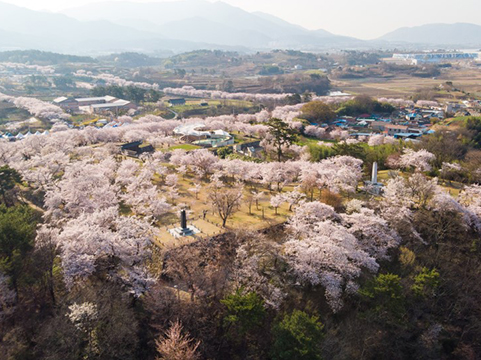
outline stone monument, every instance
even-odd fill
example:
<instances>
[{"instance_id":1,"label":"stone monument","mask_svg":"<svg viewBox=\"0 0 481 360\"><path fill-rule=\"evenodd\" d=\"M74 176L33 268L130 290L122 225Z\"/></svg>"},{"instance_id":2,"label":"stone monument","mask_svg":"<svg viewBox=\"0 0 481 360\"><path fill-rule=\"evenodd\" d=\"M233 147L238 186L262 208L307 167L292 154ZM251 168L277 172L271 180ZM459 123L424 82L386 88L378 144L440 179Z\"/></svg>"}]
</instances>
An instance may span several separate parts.
<instances>
[{"instance_id":1,"label":"stone monument","mask_svg":"<svg viewBox=\"0 0 481 360\"><path fill-rule=\"evenodd\" d=\"M193 236L199 233L201 231L194 226L188 226L187 223L187 215L185 210L180 211L180 225L182 226L172 229L169 230L169 233L176 238L191 236Z\"/></svg>"},{"instance_id":2,"label":"stone monument","mask_svg":"<svg viewBox=\"0 0 481 360\"><path fill-rule=\"evenodd\" d=\"M180 214L181 222L181 228L183 229L187 229L187 220L186 211L184 210L182 210Z\"/></svg>"},{"instance_id":3,"label":"stone monument","mask_svg":"<svg viewBox=\"0 0 481 360\"><path fill-rule=\"evenodd\" d=\"M373 163L372 172L372 177L371 181L373 184L377 184L378 182L377 180L378 166L377 162L375 162Z\"/></svg>"},{"instance_id":4,"label":"stone monument","mask_svg":"<svg viewBox=\"0 0 481 360\"><path fill-rule=\"evenodd\" d=\"M378 166L377 162L374 162L372 168L372 172L371 181L365 181L365 185L364 189L369 193L375 195L380 195L382 192L382 187L384 186L383 184L378 182Z\"/></svg>"}]
</instances>

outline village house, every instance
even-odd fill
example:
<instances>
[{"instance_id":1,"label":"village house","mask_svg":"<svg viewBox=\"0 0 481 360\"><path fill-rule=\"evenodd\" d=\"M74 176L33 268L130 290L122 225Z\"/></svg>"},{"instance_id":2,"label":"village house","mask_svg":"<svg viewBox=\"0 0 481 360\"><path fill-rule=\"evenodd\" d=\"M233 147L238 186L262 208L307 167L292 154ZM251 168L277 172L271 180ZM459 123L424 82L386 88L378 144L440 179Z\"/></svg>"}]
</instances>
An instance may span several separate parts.
<instances>
[{"instance_id":1,"label":"village house","mask_svg":"<svg viewBox=\"0 0 481 360\"><path fill-rule=\"evenodd\" d=\"M384 132L387 125L390 125L390 123L383 121L373 121L375 122L371 122L370 125L371 129L374 131Z\"/></svg>"},{"instance_id":2,"label":"village house","mask_svg":"<svg viewBox=\"0 0 481 360\"><path fill-rule=\"evenodd\" d=\"M144 153L150 153L155 151L155 150L152 145L145 143L144 144L142 140L134 142L133 142L121 145L121 151L125 153L126 155L134 157L137 157Z\"/></svg>"},{"instance_id":3,"label":"village house","mask_svg":"<svg viewBox=\"0 0 481 360\"><path fill-rule=\"evenodd\" d=\"M260 157L262 152L264 148L260 146L260 141L257 141L253 142L240 144L236 144L234 147L234 152L243 155L251 157L256 158Z\"/></svg>"},{"instance_id":4,"label":"village house","mask_svg":"<svg viewBox=\"0 0 481 360\"><path fill-rule=\"evenodd\" d=\"M79 105L77 100L73 98L65 97L60 97L53 100L53 104L58 106L65 110L70 112L74 112L79 110Z\"/></svg>"},{"instance_id":5,"label":"village house","mask_svg":"<svg viewBox=\"0 0 481 360\"><path fill-rule=\"evenodd\" d=\"M410 113L405 116L406 120L411 121L418 121L422 119L422 115L414 112L415 113Z\"/></svg>"},{"instance_id":6,"label":"village house","mask_svg":"<svg viewBox=\"0 0 481 360\"><path fill-rule=\"evenodd\" d=\"M119 99L109 103L91 105L89 108L89 112L92 113L99 114L107 112L113 112L117 114L122 110L127 111L132 109L136 109L136 105L129 101Z\"/></svg>"},{"instance_id":7,"label":"village house","mask_svg":"<svg viewBox=\"0 0 481 360\"><path fill-rule=\"evenodd\" d=\"M186 104L186 100L183 98L176 98L172 99L169 99L168 102L170 106L181 106Z\"/></svg>"},{"instance_id":8,"label":"village house","mask_svg":"<svg viewBox=\"0 0 481 360\"><path fill-rule=\"evenodd\" d=\"M70 112L77 112L81 110L91 113L96 113L113 112L117 113L121 110L127 110L136 108L135 104L131 103L130 101L124 100L111 96L103 96L103 97L75 98L60 97L54 100L52 103Z\"/></svg>"},{"instance_id":9,"label":"village house","mask_svg":"<svg viewBox=\"0 0 481 360\"><path fill-rule=\"evenodd\" d=\"M408 130L408 126L402 125L386 125L385 128L385 133L390 136L393 136L400 133L406 133Z\"/></svg>"}]
</instances>

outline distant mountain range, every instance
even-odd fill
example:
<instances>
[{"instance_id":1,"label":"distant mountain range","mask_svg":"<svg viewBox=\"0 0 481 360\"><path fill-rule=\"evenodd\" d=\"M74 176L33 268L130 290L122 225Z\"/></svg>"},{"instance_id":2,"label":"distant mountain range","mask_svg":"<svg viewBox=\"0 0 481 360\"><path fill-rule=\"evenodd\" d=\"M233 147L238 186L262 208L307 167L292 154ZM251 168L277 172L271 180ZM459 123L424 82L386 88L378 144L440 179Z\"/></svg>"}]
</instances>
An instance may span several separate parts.
<instances>
[{"instance_id":1,"label":"distant mountain range","mask_svg":"<svg viewBox=\"0 0 481 360\"><path fill-rule=\"evenodd\" d=\"M454 24L430 24L421 26L401 28L387 34L379 39L392 42L403 42L417 44L428 44L450 46L455 45L473 46L477 47L481 46L481 26L472 24L462 23L458 23Z\"/></svg>"},{"instance_id":2,"label":"distant mountain range","mask_svg":"<svg viewBox=\"0 0 481 360\"><path fill-rule=\"evenodd\" d=\"M199 42L229 46L241 46L256 49L291 48L306 50L311 50L335 47L365 47L369 45L358 39L335 35L323 30L317 31L310 31L299 26L291 24L270 14L260 13L250 13L241 9L222 2L213 3L201 0L183 0L172 2L144 3L120 2L105 2L87 5L66 10L64 14L84 21L107 20L113 23L128 26L178 40Z\"/></svg>"},{"instance_id":3,"label":"distant mountain range","mask_svg":"<svg viewBox=\"0 0 481 360\"><path fill-rule=\"evenodd\" d=\"M65 10L62 14L36 11L0 2L0 50L21 49L36 49L76 54L105 54L114 52L131 51L154 53L182 52L200 49L212 49L246 51L285 49L316 51L332 49L354 49L385 48L406 44L464 46L481 46L481 26L469 24L436 24L410 28L402 28L375 40L365 41L349 37L336 35L321 29L314 31L295 25L269 14L256 12L250 13L239 8L220 2L213 3L202 0L182 0L173 2L144 3L122 2L102 2Z\"/></svg>"}]
</instances>

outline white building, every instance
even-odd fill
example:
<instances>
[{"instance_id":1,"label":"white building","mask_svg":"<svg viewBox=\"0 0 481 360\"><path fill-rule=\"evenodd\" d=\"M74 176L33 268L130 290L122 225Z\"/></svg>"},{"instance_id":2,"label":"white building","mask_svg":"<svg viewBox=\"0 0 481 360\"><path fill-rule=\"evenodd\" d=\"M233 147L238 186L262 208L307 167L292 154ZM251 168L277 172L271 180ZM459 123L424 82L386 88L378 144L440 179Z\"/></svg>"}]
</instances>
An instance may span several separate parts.
<instances>
[{"instance_id":1,"label":"white building","mask_svg":"<svg viewBox=\"0 0 481 360\"><path fill-rule=\"evenodd\" d=\"M223 130L198 130L205 127L205 124L201 123L196 123L192 124L188 124L180 126L174 129L174 134L181 136L181 139L186 142L205 147L221 147L235 144L234 137L227 132Z\"/></svg>"}]
</instances>

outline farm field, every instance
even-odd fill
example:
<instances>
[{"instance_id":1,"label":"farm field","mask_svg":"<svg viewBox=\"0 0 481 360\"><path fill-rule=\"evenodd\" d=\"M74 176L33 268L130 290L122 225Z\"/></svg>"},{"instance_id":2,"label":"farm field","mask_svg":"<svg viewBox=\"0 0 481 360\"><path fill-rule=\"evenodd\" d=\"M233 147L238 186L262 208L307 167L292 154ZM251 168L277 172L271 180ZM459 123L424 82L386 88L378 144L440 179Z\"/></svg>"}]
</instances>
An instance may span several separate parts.
<instances>
[{"instance_id":1,"label":"farm field","mask_svg":"<svg viewBox=\"0 0 481 360\"><path fill-rule=\"evenodd\" d=\"M5 102L0 102L0 125L4 125L6 123L11 122L15 122L28 120L31 116L27 111L22 109L18 109L17 107L12 104Z\"/></svg>"},{"instance_id":2,"label":"farm field","mask_svg":"<svg viewBox=\"0 0 481 360\"><path fill-rule=\"evenodd\" d=\"M166 112L172 112L181 117L198 116L209 116L227 114L248 112L255 109L253 102L238 100L218 100L194 98L186 98L186 105L181 105L169 107L167 102L164 103L167 108ZM208 105L200 105L205 102Z\"/></svg>"},{"instance_id":3,"label":"farm field","mask_svg":"<svg viewBox=\"0 0 481 360\"><path fill-rule=\"evenodd\" d=\"M481 69L470 69L462 68L460 69L454 69L444 72L438 78L423 78L401 75L394 78L383 79L377 78L370 78L350 80L332 80L333 87L342 89L343 91L354 94L363 94L376 97L408 97L418 90L423 89L433 89L448 81L453 82L454 86L466 92L481 97ZM452 94L446 93L446 99L452 99ZM460 95L459 93L454 95Z\"/></svg>"}]
</instances>

